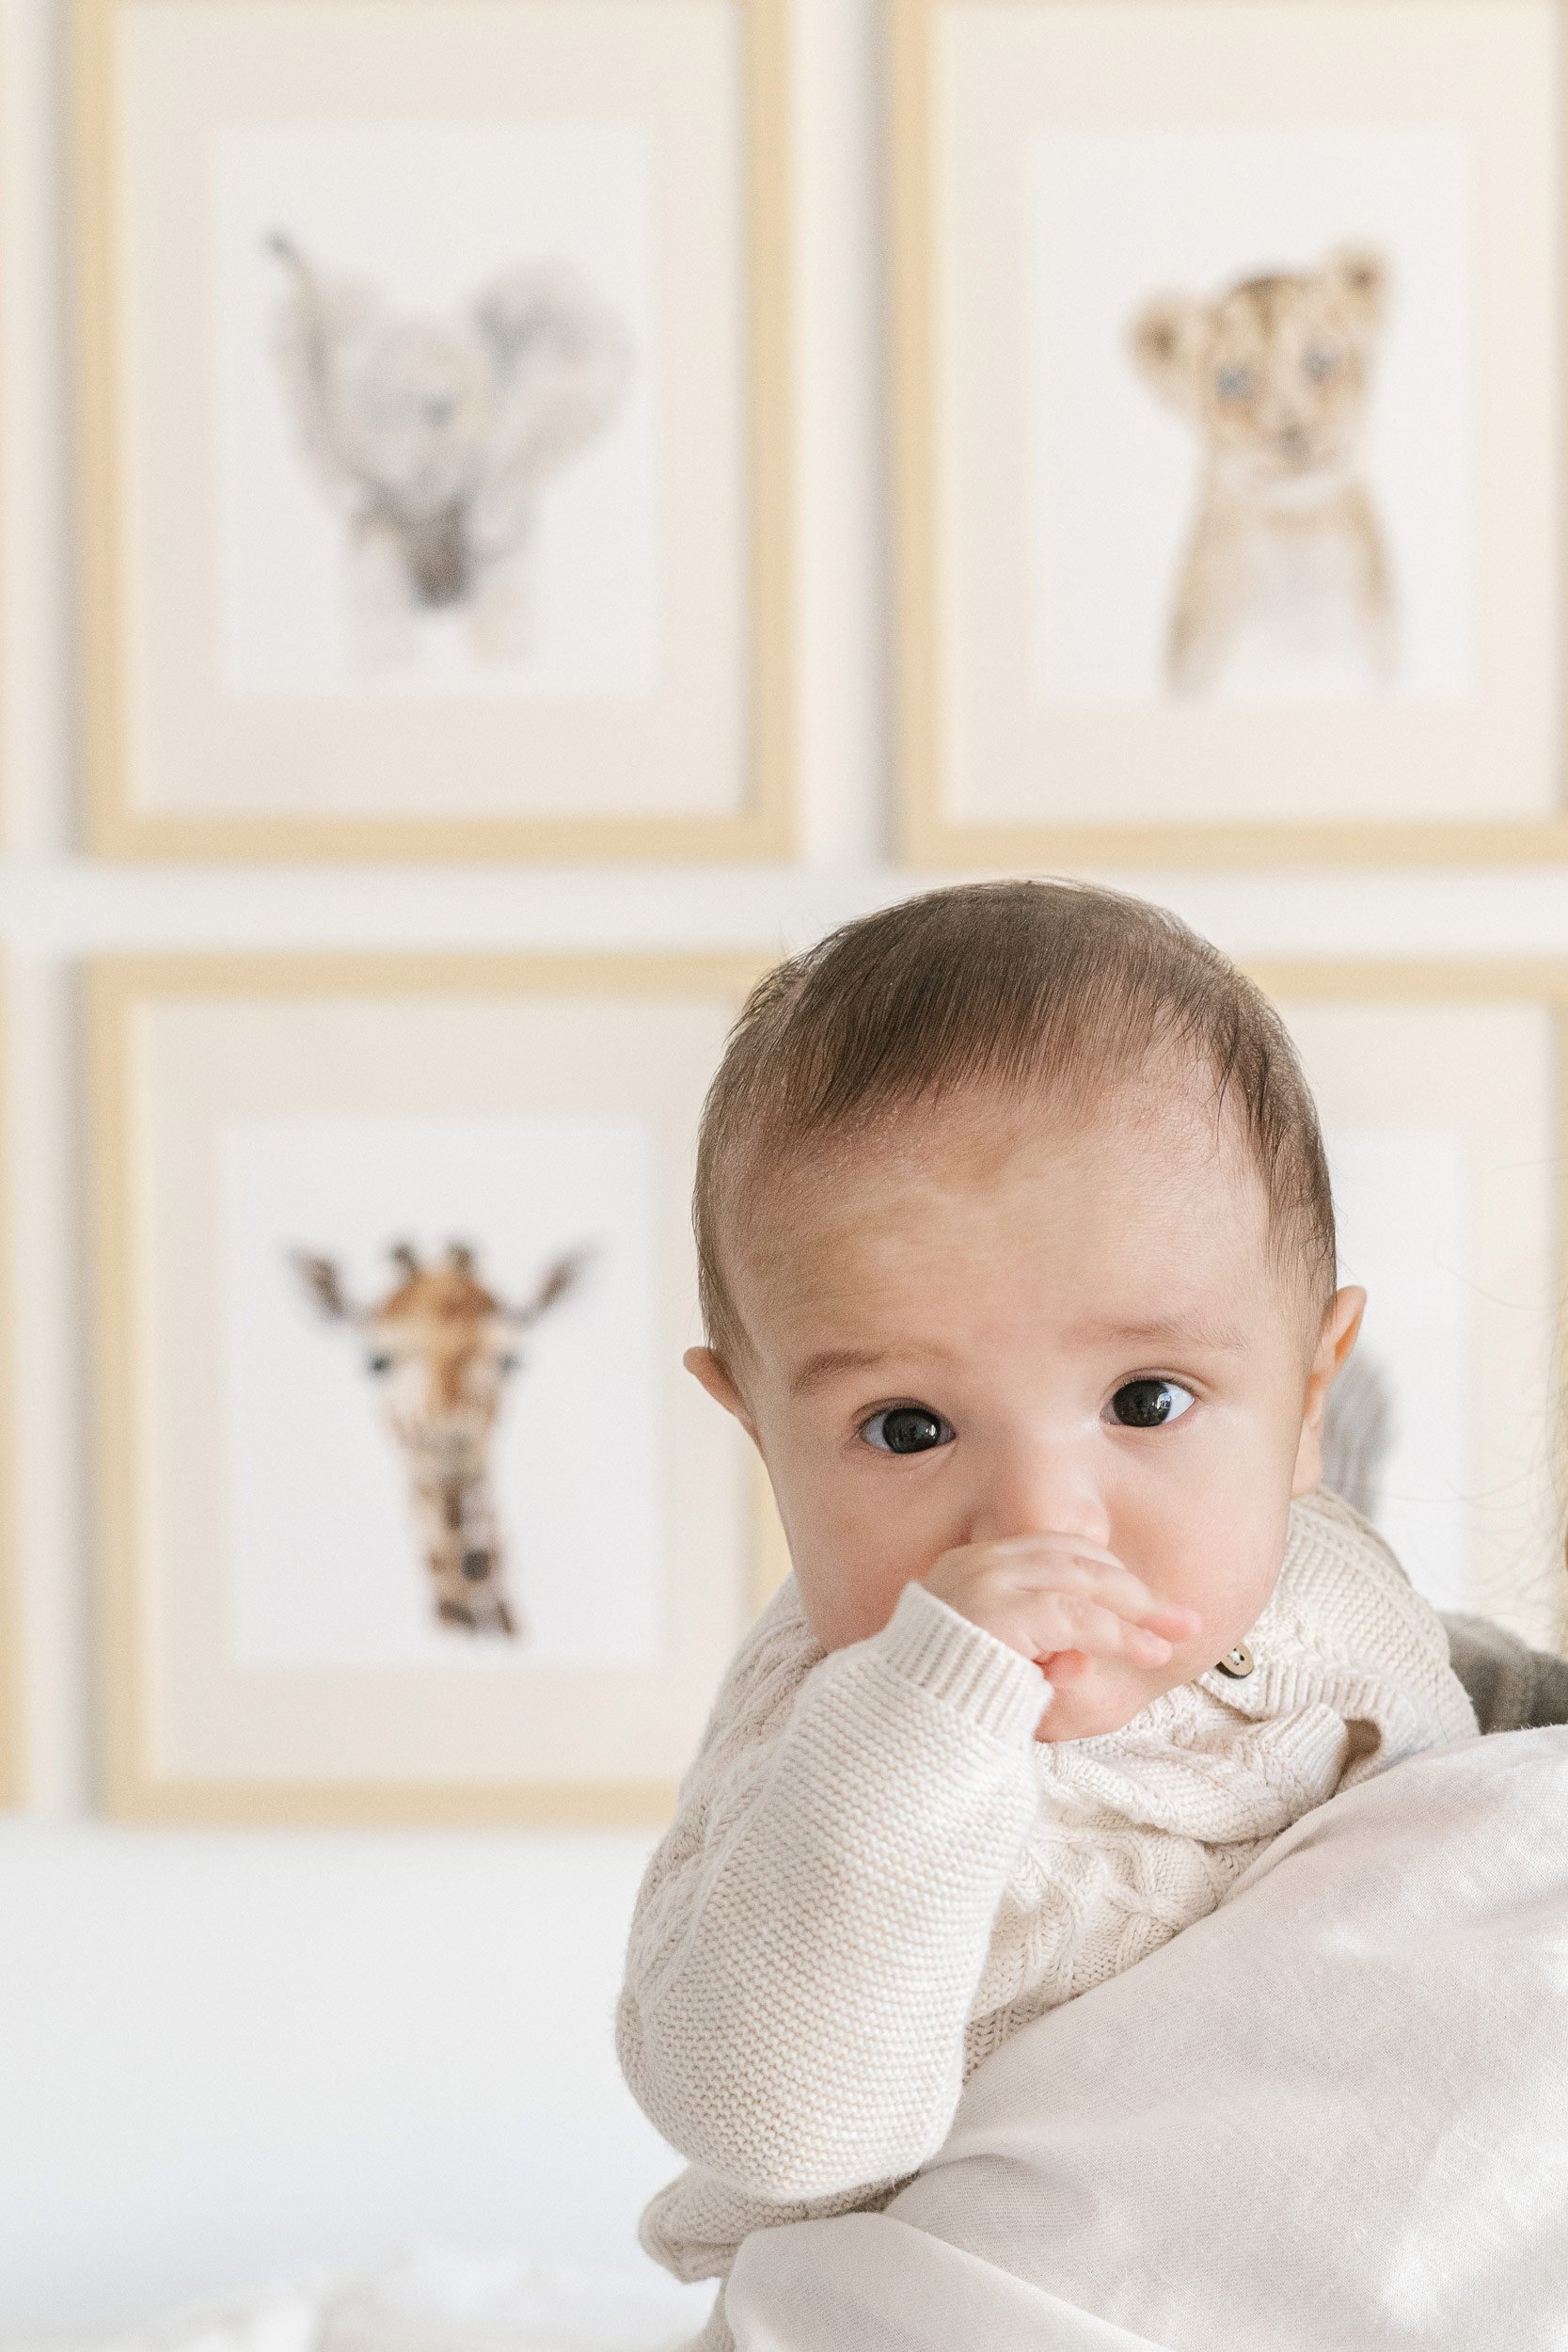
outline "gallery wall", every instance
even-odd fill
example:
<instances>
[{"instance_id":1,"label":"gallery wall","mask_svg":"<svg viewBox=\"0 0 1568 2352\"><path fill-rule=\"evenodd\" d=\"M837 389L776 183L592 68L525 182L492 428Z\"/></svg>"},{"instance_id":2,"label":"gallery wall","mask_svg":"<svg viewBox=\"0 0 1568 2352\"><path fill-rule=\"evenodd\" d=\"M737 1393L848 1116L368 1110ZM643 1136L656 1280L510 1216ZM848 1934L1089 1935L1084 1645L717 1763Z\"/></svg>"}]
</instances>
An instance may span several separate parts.
<instances>
[{"instance_id":1,"label":"gallery wall","mask_svg":"<svg viewBox=\"0 0 1568 2352\"><path fill-rule=\"evenodd\" d=\"M5 0L0 21L5 841L0 912L8 983L8 1234L27 1800L0 1840L0 2344L58 2344L188 2296L309 2263L364 2261L410 2237L546 2248L602 2265L631 2263L634 2214L669 2162L615 2079L609 2035L622 1935L649 1838L641 1833L177 1832L109 1825L100 1818L90 1362L79 962L90 953L134 947L785 948L912 885L891 857L882 42L878 0L796 0L796 278L800 854L789 866L218 868L93 866L81 850L80 675L73 581L80 490L71 448L70 211L60 13L53 0ZM1234 953L1282 958L1555 954L1568 951L1568 867L1108 874L1164 899Z\"/></svg>"}]
</instances>

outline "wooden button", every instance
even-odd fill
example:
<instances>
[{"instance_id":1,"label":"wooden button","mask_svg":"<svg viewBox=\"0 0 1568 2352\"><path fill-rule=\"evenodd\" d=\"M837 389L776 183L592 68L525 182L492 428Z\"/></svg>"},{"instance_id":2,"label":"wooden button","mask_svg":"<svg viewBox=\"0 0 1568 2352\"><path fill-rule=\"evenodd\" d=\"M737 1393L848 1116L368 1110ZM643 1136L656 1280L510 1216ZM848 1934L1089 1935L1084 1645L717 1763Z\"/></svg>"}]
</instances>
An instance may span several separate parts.
<instances>
[{"instance_id":1,"label":"wooden button","mask_svg":"<svg viewBox=\"0 0 1568 2352\"><path fill-rule=\"evenodd\" d=\"M1244 1679L1253 1673L1255 1665L1253 1654L1247 1645L1243 1643L1235 1645L1226 1657L1217 1662L1217 1671L1232 1679Z\"/></svg>"}]
</instances>

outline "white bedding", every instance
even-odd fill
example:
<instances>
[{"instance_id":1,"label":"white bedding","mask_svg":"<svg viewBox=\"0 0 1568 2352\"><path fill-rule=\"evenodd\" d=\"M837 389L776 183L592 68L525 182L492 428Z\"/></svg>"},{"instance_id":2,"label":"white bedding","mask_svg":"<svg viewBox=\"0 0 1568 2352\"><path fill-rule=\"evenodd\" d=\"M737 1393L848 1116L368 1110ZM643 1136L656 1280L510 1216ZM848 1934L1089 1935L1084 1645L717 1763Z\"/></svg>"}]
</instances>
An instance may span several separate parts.
<instances>
[{"instance_id":1,"label":"white bedding","mask_svg":"<svg viewBox=\"0 0 1568 2352\"><path fill-rule=\"evenodd\" d=\"M949 2143L886 2211L760 2232L740 2249L726 2304L739 2352L1568 2352L1568 1727L1498 1736L1415 1758L1311 1814L1275 1841L1218 1912L1127 1973L1040 2019L979 2070L967 2088Z\"/></svg>"},{"instance_id":2,"label":"white bedding","mask_svg":"<svg viewBox=\"0 0 1568 2352\"><path fill-rule=\"evenodd\" d=\"M591 2277L546 2260L525 2257L480 2258L432 2246L407 2252L367 2273L303 2279L181 2312L94 2348L90 2352L665 2352L689 2336L701 2296L651 2270L622 2279Z\"/></svg>"}]
</instances>

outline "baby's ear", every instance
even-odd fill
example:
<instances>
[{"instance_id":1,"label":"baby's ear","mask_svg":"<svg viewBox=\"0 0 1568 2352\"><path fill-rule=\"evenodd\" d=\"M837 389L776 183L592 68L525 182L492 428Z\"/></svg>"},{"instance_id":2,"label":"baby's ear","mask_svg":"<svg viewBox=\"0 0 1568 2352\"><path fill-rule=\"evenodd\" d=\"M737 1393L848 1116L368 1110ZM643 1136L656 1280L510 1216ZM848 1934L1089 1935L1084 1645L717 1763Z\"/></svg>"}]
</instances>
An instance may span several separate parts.
<instances>
[{"instance_id":1,"label":"baby's ear","mask_svg":"<svg viewBox=\"0 0 1568 2352\"><path fill-rule=\"evenodd\" d=\"M1310 1492L1320 1482L1323 1466L1323 1429L1329 1392L1335 1379L1352 1355L1358 1336L1367 1300L1366 1290L1354 1285L1338 1289L1324 1311L1307 1375L1301 1434L1291 1491L1294 1497Z\"/></svg>"},{"instance_id":2,"label":"baby's ear","mask_svg":"<svg viewBox=\"0 0 1568 2352\"><path fill-rule=\"evenodd\" d=\"M1132 325L1129 342L1136 366L1160 395L1184 411L1196 408L1199 367L1211 315L1209 306L1185 295L1162 295L1147 304Z\"/></svg>"},{"instance_id":3,"label":"baby's ear","mask_svg":"<svg viewBox=\"0 0 1568 2352\"><path fill-rule=\"evenodd\" d=\"M1358 327L1368 332L1381 324L1386 305L1388 278L1387 265L1382 256L1370 248L1349 246L1337 249L1328 256L1323 274L1340 303Z\"/></svg>"},{"instance_id":4,"label":"baby's ear","mask_svg":"<svg viewBox=\"0 0 1568 2352\"><path fill-rule=\"evenodd\" d=\"M710 1347L704 1345L688 1349L683 1358L684 1366L699 1382L715 1401L737 1419L755 1440L756 1430L743 1395L723 1359Z\"/></svg>"}]
</instances>

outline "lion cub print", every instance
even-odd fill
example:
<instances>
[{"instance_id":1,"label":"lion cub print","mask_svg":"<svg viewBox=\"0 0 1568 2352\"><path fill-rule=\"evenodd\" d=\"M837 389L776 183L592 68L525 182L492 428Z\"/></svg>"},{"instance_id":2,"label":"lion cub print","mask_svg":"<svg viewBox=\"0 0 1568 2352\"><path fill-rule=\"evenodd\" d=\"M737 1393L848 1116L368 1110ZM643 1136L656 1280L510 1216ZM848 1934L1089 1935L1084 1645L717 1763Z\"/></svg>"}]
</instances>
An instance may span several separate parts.
<instances>
[{"instance_id":1,"label":"lion cub print","mask_svg":"<svg viewBox=\"0 0 1568 2352\"><path fill-rule=\"evenodd\" d=\"M1382 536L1371 499L1356 469L1356 446L1367 405L1372 357L1386 302L1386 268L1371 251L1345 249L1332 252L1316 271L1248 278L1209 301L1177 294L1150 301L1132 330L1132 357L1154 389L1190 420L1200 439L1201 468L1197 511L1180 570L1166 649L1166 681L1176 694L1195 696L1258 678L1365 691L1388 683L1395 655L1391 592Z\"/></svg>"}]
</instances>

